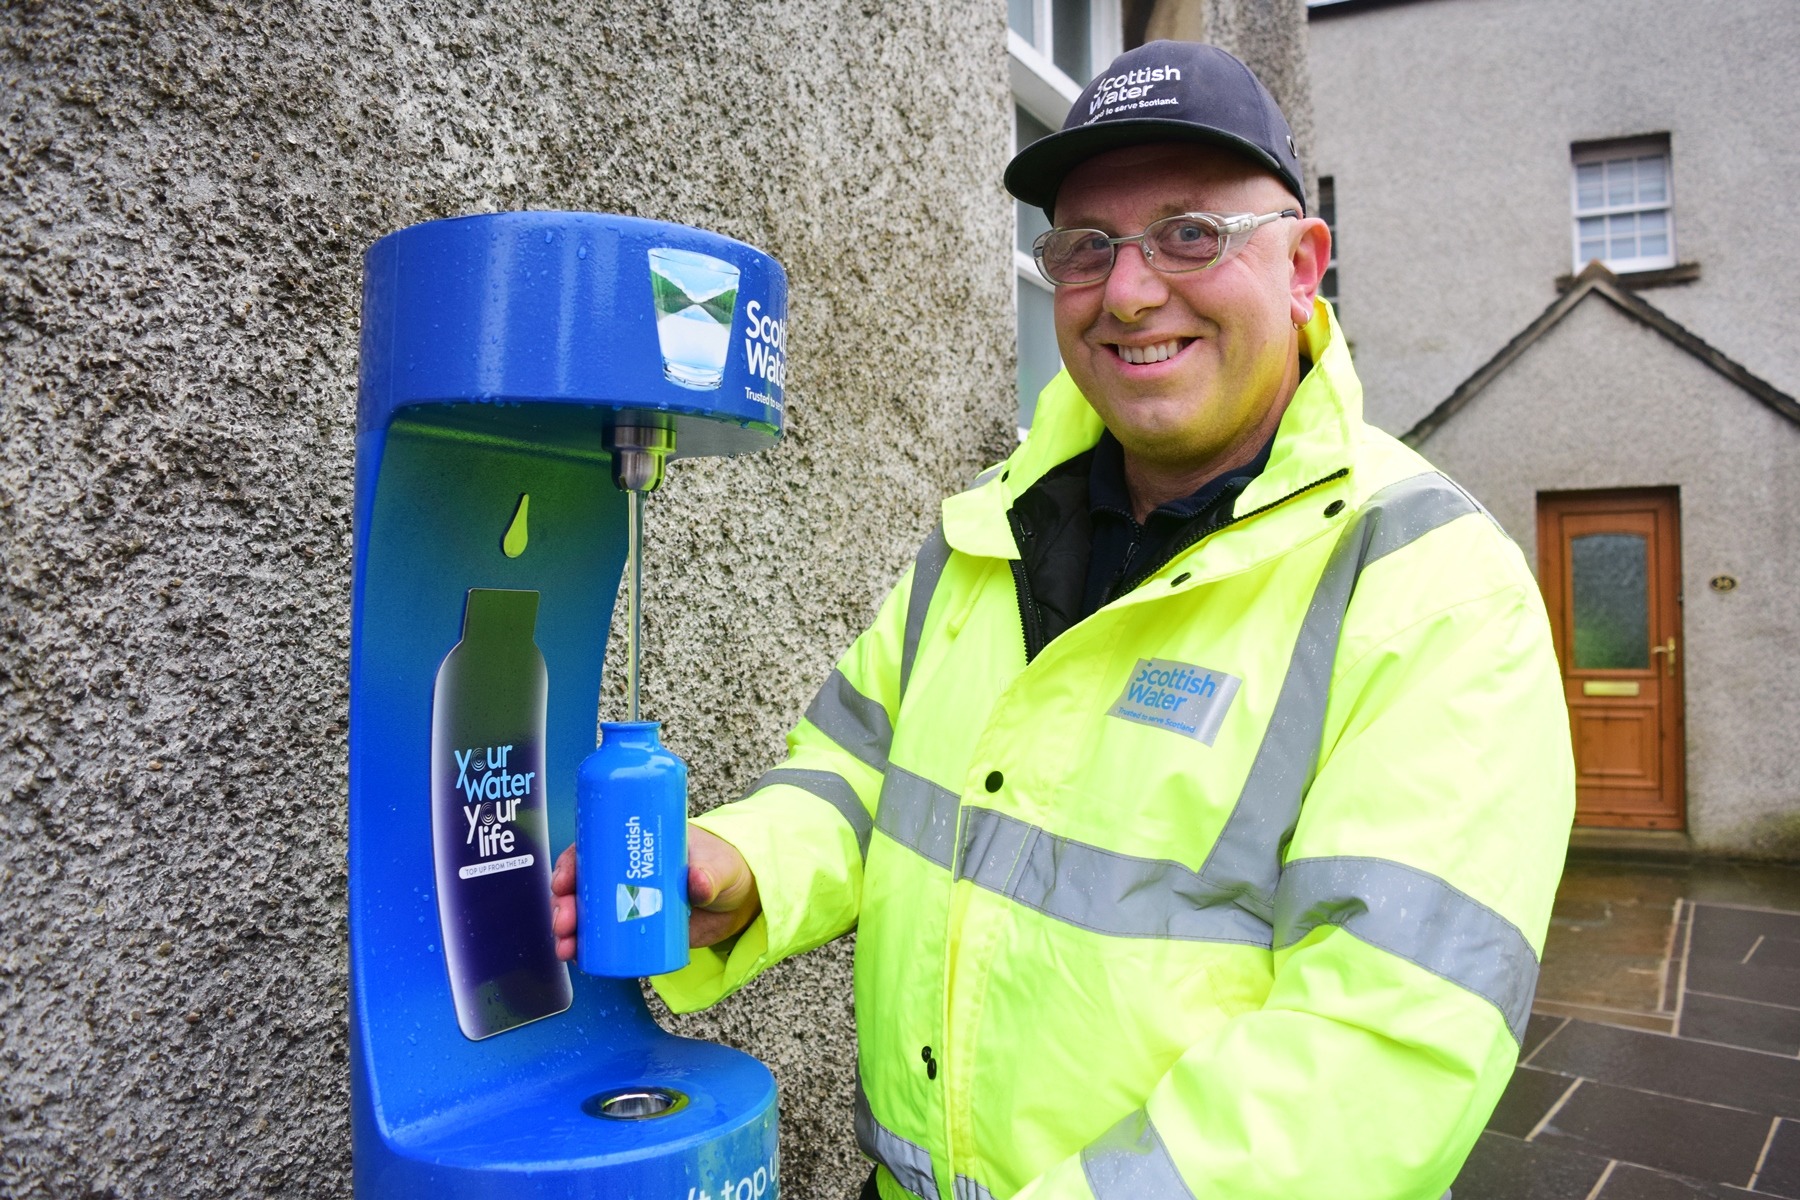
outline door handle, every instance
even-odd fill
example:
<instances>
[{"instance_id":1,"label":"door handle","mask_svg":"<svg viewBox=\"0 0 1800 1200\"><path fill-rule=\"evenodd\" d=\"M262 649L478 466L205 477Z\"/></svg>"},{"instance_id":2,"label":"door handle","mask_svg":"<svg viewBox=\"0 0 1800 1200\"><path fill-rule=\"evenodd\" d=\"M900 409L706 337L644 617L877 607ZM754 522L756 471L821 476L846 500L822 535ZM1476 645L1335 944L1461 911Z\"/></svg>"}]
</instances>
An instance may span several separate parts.
<instances>
[{"instance_id":1,"label":"door handle","mask_svg":"<svg viewBox=\"0 0 1800 1200\"><path fill-rule=\"evenodd\" d=\"M1676 639L1670 635L1665 644L1651 647L1651 654L1663 654L1668 656L1666 660L1667 667L1666 672L1668 676L1673 676L1675 668L1676 651Z\"/></svg>"}]
</instances>

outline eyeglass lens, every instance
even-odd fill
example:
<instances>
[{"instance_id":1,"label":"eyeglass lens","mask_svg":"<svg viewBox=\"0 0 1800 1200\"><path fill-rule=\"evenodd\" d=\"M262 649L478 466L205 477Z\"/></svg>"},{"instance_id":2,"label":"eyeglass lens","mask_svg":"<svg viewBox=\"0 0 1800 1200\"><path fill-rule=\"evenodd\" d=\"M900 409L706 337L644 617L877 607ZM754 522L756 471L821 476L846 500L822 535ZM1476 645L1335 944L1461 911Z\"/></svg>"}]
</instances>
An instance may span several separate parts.
<instances>
[{"instance_id":1,"label":"eyeglass lens","mask_svg":"<svg viewBox=\"0 0 1800 1200\"><path fill-rule=\"evenodd\" d=\"M1166 218L1150 224L1140 236L1152 266L1169 274L1197 270L1210 265L1218 258L1223 240L1215 224L1202 218L1184 215ZM1116 254L1116 242L1099 230L1061 229L1053 230L1040 241L1040 255L1045 271L1055 283L1095 282L1110 273Z\"/></svg>"}]
</instances>

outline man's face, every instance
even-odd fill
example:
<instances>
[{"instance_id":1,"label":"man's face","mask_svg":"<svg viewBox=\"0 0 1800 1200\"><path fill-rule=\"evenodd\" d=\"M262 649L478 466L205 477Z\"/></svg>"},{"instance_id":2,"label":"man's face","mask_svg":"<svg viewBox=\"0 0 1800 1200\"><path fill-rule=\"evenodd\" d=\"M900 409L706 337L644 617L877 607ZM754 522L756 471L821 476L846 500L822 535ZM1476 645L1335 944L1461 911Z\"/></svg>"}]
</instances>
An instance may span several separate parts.
<instances>
[{"instance_id":1,"label":"man's face","mask_svg":"<svg viewBox=\"0 0 1800 1200\"><path fill-rule=\"evenodd\" d=\"M1171 275L1150 268L1137 244L1121 245L1110 277L1094 285L1057 287L1054 308L1059 349L1074 381L1127 452L1146 462L1177 470L1202 466L1271 434L1296 377L1294 325L1310 318L1311 298L1324 264L1310 261L1328 249L1322 222L1285 219L1257 229L1239 254L1207 270ZM1130 147L1098 155L1076 168L1063 182L1055 206L1057 226L1098 228L1113 236L1135 235L1156 219L1187 212L1266 213L1298 206L1280 181L1234 155L1207 147L1174 144Z\"/></svg>"}]
</instances>

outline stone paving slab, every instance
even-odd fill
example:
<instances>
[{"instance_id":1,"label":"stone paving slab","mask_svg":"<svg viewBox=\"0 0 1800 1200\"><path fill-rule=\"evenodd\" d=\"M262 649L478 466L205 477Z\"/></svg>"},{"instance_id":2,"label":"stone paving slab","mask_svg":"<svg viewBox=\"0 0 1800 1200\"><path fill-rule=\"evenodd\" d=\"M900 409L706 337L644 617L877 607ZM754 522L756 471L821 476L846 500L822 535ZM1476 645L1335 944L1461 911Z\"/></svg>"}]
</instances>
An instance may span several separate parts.
<instances>
[{"instance_id":1,"label":"stone paving slab","mask_svg":"<svg viewBox=\"0 0 1800 1200\"><path fill-rule=\"evenodd\" d=\"M1455 1200L1672 1200L1761 1196L1800 1198L1800 868L1741 864L1574 862L1565 875L1544 957L1538 1000L1521 1048L1520 1066L1453 1189Z\"/></svg>"},{"instance_id":2,"label":"stone paving slab","mask_svg":"<svg viewBox=\"0 0 1800 1200\"><path fill-rule=\"evenodd\" d=\"M1800 1059L1677 1037L1571 1020L1566 1028L1549 1038L1529 1064L1539 1069L1709 1104L1723 1105L1772 1116L1800 1119Z\"/></svg>"}]
</instances>

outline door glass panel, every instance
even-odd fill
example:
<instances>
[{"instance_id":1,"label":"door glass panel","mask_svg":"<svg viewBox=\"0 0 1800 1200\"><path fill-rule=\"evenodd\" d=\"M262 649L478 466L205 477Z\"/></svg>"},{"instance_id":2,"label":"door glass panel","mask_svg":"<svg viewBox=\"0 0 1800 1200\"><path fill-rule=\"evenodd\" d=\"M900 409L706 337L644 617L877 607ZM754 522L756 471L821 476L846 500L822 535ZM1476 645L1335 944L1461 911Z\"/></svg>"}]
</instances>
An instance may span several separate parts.
<instances>
[{"instance_id":1,"label":"door glass panel","mask_svg":"<svg viewBox=\"0 0 1800 1200\"><path fill-rule=\"evenodd\" d=\"M1648 596L1648 538L1639 534L1612 533L1575 536L1570 541L1573 596L1573 664L1576 669L1648 669L1649 663Z\"/></svg>"}]
</instances>

